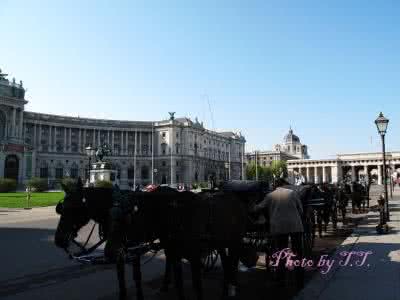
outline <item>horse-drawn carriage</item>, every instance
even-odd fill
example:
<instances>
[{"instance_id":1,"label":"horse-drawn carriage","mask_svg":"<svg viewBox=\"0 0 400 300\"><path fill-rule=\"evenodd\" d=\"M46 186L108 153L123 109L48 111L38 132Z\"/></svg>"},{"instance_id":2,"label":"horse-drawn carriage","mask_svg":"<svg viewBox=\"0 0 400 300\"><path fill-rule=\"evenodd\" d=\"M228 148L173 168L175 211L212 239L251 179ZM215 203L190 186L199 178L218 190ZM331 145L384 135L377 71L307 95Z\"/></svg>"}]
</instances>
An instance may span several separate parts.
<instances>
[{"instance_id":1,"label":"horse-drawn carriage","mask_svg":"<svg viewBox=\"0 0 400 300\"><path fill-rule=\"evenodd\" d=\"M123 272L123 265L128 261L133 263L138 298L143 298L140 285L140 256L150 252L149 260L162 248L167 256L166 273L164 284L168 285L171 267L178 279L180 271L177 265L181 258L187 258L191 263L194 282L199 281L200 269L211 270L220 257L225 274L227 294L232 294L231 290L236 284L237 263L240 257L242 262L249 266L254 265L256 261L250 254L254 255L258 252L265 252L267 257L272 254L272 245L268 230L269 220L249 213L252 207L264 199L269 190L267 185L260 182L244 182L238 181L226 183L220 190L211 190L196 194L185 191L181 192L165 187L161 187L151 192L137 192L95 188L84 188L78 183L76 187L64 187L66 193L65 200L57 205L57 211L61 216L55 239L56 244L67 251L71 258L84 263L102 263L117 262L121 294L123 299L125 287ZM324 214L332 214L336 211L334 199L328 198L326 192L317 189L313 186L291 187L299 195L303 206L301 218L304 226L303 239L303 255L311 255L317 224ZM95 222L84 242L78 242L76 237L80 228L87 224L90 219ZM90 241L97 226L100 239L92 245ZM68 250L70 242L78 246L79 251L72 253ZM198 294L201 295L201 285L194 283ZM105 243L105 251L101 252L97 249ZM183 294L178 295L183 299Z\"/></svg>"}]
</instances>

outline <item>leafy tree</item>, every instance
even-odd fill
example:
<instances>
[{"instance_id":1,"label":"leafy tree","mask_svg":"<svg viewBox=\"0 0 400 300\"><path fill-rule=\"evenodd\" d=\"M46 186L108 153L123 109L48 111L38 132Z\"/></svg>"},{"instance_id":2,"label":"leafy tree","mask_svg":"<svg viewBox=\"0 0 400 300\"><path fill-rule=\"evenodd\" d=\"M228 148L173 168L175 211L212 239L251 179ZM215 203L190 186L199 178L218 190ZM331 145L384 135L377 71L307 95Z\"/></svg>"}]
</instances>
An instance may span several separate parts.
<instances>
[{"instance_id":1,"label":"leafy tree","mask_svg":"<svg viewBox=\"0 0 400 300\"><path fill-rule=\"evenodd\" d=\"M270 167L268 166L263 166L257 165L258 180L266 181L270 182L272 178L272 172ZM248 179L251 180L256 180L256 164L253 162L246 166L246 174Z\"/></svg>"},{"instance_id":2,"label":"leafy tree","mask_svg":"<svg viewBox=\"0 0 400 300\"><path fill-rule=\"evenodd\" d=\"M273 179L275 180L279 178L287 178L288 176L287 164L286 161L280 160L275 160L277 161L273 161L270 168L271 168L271 171Z\"/></svg>"}]
</instances>

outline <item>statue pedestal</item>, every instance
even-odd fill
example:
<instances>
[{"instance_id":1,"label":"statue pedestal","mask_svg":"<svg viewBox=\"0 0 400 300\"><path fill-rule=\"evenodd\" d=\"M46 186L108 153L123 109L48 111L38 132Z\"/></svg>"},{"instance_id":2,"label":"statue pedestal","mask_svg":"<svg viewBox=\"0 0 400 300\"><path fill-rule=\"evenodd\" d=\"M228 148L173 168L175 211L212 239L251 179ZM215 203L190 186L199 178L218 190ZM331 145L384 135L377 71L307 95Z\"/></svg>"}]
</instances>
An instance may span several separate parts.
<instances>
[{"instance_id":1,"label":"statue pedestal","mask_svg":"<svg viewBox=\"0 0 400 300\"><path fill-rule=\"evenodd\" d=\"M97 180L98 181L109 181L113 183L114 184L119 184L117 177L117 171L113 169L112 164L108 162L97 162L92 164L90 172L90 176L89 183L91 184L95 184Z\"/></svg>"}]
</instances>

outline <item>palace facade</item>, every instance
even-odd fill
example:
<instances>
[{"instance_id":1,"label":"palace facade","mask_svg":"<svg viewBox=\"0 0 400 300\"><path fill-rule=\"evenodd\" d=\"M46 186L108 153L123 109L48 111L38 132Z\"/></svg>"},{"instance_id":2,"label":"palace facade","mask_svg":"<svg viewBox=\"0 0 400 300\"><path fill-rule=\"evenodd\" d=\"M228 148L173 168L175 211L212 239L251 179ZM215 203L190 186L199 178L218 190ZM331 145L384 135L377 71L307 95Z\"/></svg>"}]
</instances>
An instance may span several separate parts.
<instances>
[{"instance_id":1,"label":"palace facade","mask_svg":"<svg viewBox=\"0 0 400 300\"><path fill-rule=\"evenodd\" d=\"M205 182L212 175L218 180L228 179L241 179L244 172L245 139L240 133L230 132L217 132L206 129L197 119L193 121L188 118L175 118L173 112L168 119L157 121L132 121L108 120L52 115L25 111L24 107L28 103L25 97L25 89L22 82L16 83L14 78L11 82L0 72L0 177L15 178L21 185L34 176L48 179L49 183L53 183L66 176L87 178L89 160L85 150L87 146L97 147L106 143L112 150L112 154L109 158L117 172L117 180L124 189L133 183L142 184L154 183L158 184Z\"/></svg>"}]
</instances>

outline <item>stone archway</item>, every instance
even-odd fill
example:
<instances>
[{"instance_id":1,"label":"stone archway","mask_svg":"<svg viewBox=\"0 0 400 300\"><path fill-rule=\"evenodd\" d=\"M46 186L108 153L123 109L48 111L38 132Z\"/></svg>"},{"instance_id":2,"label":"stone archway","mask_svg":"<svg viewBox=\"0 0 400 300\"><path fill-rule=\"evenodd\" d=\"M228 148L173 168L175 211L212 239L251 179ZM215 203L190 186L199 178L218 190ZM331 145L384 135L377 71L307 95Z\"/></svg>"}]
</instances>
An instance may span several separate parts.
<instances>
[{"instance_id":1,"label":"stone archway","mask_svg":"<svg viewBox=\"0 0 400 300\"><path fill-rule=\"evenodd\" d=\"M14 180L18 181L19 163L19 160L17 156L15 155L8 155L5 160L4 171L4 177L7 178L16 179Z\"/></svg>"}]
</instances>

